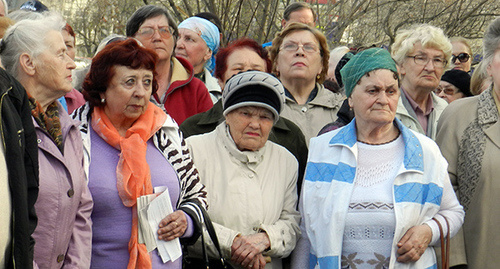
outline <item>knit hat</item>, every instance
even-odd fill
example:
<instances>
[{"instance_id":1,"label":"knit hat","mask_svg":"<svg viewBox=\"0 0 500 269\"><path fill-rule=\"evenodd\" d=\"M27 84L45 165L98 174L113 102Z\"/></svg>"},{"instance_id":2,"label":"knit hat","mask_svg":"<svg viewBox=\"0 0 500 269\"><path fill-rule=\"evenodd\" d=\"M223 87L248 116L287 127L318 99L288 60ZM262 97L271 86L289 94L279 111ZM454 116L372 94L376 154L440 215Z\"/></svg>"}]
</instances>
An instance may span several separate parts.
<instances>
[{"instance_id":1,"label":"knit hat","mask_svg":"<svg viewBox=\"0 0 500 269\"><path fill-rule=\"evenodd\" d=\"M246 106L256 106L265 108L271 111L274 116L274 123L276 123L283 108L285 101L284 89L281 83L278 79L267 73L258 71L248 71L237 74L228 80L222 93L223 111L223 115L225 116L230 112L238 108Z\"/></svg>"},{"instance_id":2,"label":"knit hat","mask_svg":"<svg viewBox=\"0 0 500 269\"><path fill-rule=\"evenodd\" d=\"M442 81L445 81L453 85L458 88L460 92L461 92L467 97L472 96L472 94L470 90L470 83L471 79L468 73L464 71L460 70L453 69L445 72L441 78Z\"/></svg>"},{"instance_id":3,"label":"knit hat","mask_svg":"<svg viewBox=\"0 0 500 269\"><path fill-rule=\"evenodd\" d=\"M362 77L367 73L374 70L381 69L387 69L392 71L397 72L396 64L392 58L387 50L379 48L371 48L360 52L353 56L347 63L340 71L342 79L345 89L346 96L349 98L355 86Z\"/></svg>"}]
</instances>

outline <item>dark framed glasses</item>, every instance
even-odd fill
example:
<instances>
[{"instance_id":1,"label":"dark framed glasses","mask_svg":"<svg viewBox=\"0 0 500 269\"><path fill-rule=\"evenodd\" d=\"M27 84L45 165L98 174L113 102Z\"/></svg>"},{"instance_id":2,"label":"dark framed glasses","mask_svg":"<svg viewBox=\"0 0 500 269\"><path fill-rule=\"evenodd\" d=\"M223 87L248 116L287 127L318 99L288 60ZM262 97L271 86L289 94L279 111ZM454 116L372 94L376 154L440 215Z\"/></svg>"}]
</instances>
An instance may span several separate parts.
<instances>
[{"instance_id":1,"label":"dark framed glasses","mask_svg":"<svg viewBox=\"0 0 500 269\"><path fill-rule=\"evenodd\" d=\"M452 62L453 64L456 60L457 59L462 63L463 63L467 62L470 58L470 55L467 53L460 53L460 54L456 56L457 55L452 55Z\"/></svg>"}]
</instances>

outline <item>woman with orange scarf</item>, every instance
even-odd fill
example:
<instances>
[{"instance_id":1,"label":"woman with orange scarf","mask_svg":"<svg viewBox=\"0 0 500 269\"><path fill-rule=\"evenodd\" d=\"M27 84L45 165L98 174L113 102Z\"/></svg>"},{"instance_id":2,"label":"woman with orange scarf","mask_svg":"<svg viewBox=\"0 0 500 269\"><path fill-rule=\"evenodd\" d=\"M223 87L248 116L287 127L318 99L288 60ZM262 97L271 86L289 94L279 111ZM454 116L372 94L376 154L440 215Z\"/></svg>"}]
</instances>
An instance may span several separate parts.
<instances>
[{"instance_id":1,"label":"woman with orange scarf","mask_svg":"<svg viewBox=\"0 0 500 269\"><path fill-rule=\"evenodd\" d=\"M193 212L198 206L206 207L204 187L199 181L198 172L194 166L178 127L171 117L149 101L151 96L157 89L155 67L157 60L156 53L139 45L134 38L109 44L94 57L90 70L83 84L83 93L87 103L73 113L73 117L81 121L80 130L83 138L85 159L85 167L89 180L89 188L95 202L93 214L93 232L91 268L182 268L181 259L176 259L163 263L156 249L148 253L145 244L139 243L137 199L142 196L152 194L157 187L166 188L169 194L174 212L164 217L155 232L160 240L170 241L176 238L196 239L195 223L199 221Z\"/></svg>"}]
</instances>

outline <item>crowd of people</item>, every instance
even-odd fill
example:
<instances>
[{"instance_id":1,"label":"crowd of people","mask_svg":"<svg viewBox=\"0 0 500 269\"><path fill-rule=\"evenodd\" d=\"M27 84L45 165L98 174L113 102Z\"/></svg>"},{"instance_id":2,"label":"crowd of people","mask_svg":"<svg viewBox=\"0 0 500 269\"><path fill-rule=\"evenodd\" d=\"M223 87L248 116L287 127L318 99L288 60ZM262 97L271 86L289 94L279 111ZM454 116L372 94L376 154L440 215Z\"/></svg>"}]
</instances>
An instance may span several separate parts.
<instances>
[{"instance_id":1,"label":"crowd of people","mask_svg":"<svg viewBox=\"0 0 500 269\"><path fill-rule=\"evenodd\" d=\"M372 46L354 49L344 46L329 50L326 36L316 28L316 13L306 2L294 2L285 8L280 31L271 42L260 44L245 36L221 46L224 30L216 15L204 12L177 23L166 8L148 4L137 9L127 21L125 35L112 34L102 40L89 66L78 71L74 62L77 51L75 30L58 14L36 0L25 2L19 10L9 12L6 0L0 2L0 268L263 268L271 269L292 268L495 268L500 262L497 227L499 219L495 156L500 155L500 18L493 19L484 33L482 61L473 68L473 52L467 38L447 36L441 28L427 24L412 25L398 31L389 50Z\"/></svg>"}]
</instances>

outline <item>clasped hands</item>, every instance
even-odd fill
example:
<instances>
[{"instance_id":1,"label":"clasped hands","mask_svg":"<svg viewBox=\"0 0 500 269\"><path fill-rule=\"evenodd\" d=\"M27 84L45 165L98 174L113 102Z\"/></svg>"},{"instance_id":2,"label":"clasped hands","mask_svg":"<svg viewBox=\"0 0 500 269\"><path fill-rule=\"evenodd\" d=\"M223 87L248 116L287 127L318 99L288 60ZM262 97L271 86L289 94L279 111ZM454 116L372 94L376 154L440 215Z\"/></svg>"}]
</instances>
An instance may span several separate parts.
<instances>
[{"instance_id":1,"label":"clasped hands","mask_svg":"<svg viewBox=\"0 0 500 269\"><path fill-rule=\"evenodd\" d=\"M262 252L263 252L270 247L270 241L268 235L264 232L260 232L255 234L249 235L239 235L235 238L231 247L231 260L232 262L240 265L245 268L262 269L266 266L266 257L263 256Z\"/></svg>"}]
</instances>

